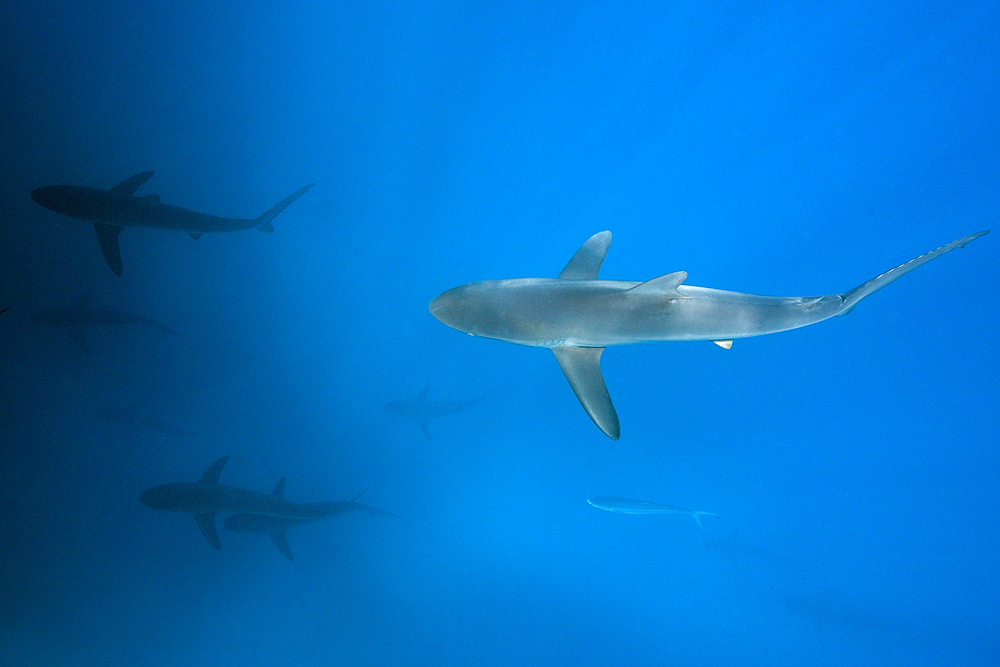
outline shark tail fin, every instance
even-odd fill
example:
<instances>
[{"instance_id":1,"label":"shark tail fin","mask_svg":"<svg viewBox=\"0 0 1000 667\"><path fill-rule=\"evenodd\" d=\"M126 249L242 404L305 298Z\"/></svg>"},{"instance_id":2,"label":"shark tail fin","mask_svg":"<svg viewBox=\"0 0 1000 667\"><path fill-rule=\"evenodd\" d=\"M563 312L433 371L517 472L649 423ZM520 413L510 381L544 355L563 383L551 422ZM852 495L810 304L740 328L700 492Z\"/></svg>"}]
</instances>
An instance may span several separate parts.
<instances>
[{"instance_id":1,"label":"shark tail fin","mask_svg":"<svg viewBox=\"0 0 1000 667\"><path fill-rule=\"evenodd\" d=\"M311 183L298 190L281 201L256 219L254 227L258 230L264 232L273 232L274 228L272 224L272 220L296 200L308 191L315 184Z\"/></svg>"},{"instance_id":2,"label":"shark tail fin","mask_svg":"<svg viewBox=\"0 0 1000 667\"><path fill-rule=\"evenodd\" d=\"M938 248L887 271L855 288L839 295L843 303L842 308L836 315L842 316L850 313L860 300L877 291L906 274L934 259L956 248L963 248L970 242L988 233L989 229L969 235Z\"/></svg>"}]
</instances>

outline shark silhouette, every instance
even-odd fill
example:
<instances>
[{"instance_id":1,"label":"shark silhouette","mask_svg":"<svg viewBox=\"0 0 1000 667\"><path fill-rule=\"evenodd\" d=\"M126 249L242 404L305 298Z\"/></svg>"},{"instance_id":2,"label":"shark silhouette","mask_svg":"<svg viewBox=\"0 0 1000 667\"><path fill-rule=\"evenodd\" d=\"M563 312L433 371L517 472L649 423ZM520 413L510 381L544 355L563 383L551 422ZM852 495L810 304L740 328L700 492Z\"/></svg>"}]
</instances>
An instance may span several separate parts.
<instances>
[{"instance_id":1,"label":"shark silhouette","mask_svg":"<svg viewBox=\"0 0 1000 667\"><path fill-rule=\"evenodd\" d=\"M254 228L264 232L274 232L272 220L298 198L307 192L314 184L307 185L287 197L257 218L247 219L217 217L162 203L158 195L153 194L137 197L133 195L153 174L153 170L134 175L108 190L84 186L53 185L37 188L31 192L32 199L40 205L54 212L93 223L104 258L116 276L121 276L123 271L119 245L119 236L124 227L145 227L187 232L195 241L204 233L239 231Z\"/></svg>"},{"instance_id":2,"label":"shark silhouette","mask_svg":"<svg viewBox=\"0 0 1000 667\"><path fill-rule=\"evenodd\" d=\"M883 273L850 291L822 296L778 298L685 285L688 274L681 270L643 282L599 280L597 276L611 242L611 233L606 231L593 235L569 261L557 278L527 278L473 282L445 291L430 301L429 310L443 324L465 333L527 346L550 348L584 409L601 431L616 441L620 436L620 422L601 373L600 360L606 346L643 342L707 340L729 350L734 339L791 330L851 312L860 300L924 264L983 235L987 230L966 236Z\"/></svg>"},{"instance_id":3,"label":"shark silhouette","mask_svg":"<svg viewBox=\"0 0 1000 667\"><path fill-rule=\"evenodd\" d=\"M237 513L224 520L223 525L230 531L244 533L267 533L281 554L290 561L294 561L287 539L286 532L288 528L354 511L364 511L370 514L379 514L396 517L396 515L365 504L356 502L360 494L355 499L344 502L325 502L306 504L299 506L308 511L312 512L313 516L306 518L294 518L248 513ZM272 496L282 499L285 486L285 478L281 478L273 489Z\"/></svg>"},{"instance_id":4,"label":"shark silhouette","mask_svg":"<svg viewBox=\"0 0 1000 667\"><path fill-rule=\"evenodd\" d=\"M180 482L161 485L143 492L139 499L141 503L153 509L165 511L192 513L202 533L211 546L221 551L221 543L216 529L215 514L222 512L244 513L294 519L311 520L322 517L323 508L312 505L302 505L285 500L279 495L270 495L237 487L220 485L217 480L230 456L225 456L214 462L196 483Z\"/></svg>"},{"instance_id":5,"label":"shark silhouette","mask_svg":"<svg viewBox=\"0 0 1000 667\"><path fill-rule=\"evenodd\" d=\"M500 390L486 393L472 399L453 401L446 401L428 400L430 389L429 385L423 388L416 399L406 400L398 400L387 403L386 408L389 412L415 419L428 443L432 441L431 435L428 427L428 419L452 415L471 409L486 399L501 393L506 390Z\"/></svg>"},{"instance_id":6,"label":"shark silhouette","mask_svg":"<svg viewBox=\"0 0 1000 667\"><path fill-rule=\"evenodd\" d=\"M89 305L90 295L84 295L72 307L39 310L31 316L32 320L42 325L57 328L64 328L69 332L77 346L85 354L89 354L88 348L84 334L85 329L101 326L151 326L159 329L165 334L179 335L176 331L161 323L149 318L129 313Z\"/></svg>"}]
</instances>

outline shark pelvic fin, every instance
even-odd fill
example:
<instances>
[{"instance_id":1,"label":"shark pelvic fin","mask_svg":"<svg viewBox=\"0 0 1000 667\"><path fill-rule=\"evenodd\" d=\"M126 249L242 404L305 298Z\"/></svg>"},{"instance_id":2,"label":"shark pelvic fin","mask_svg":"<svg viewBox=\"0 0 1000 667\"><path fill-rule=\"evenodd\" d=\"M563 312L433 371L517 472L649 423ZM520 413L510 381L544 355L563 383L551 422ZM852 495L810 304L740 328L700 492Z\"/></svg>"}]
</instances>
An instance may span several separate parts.
<instances>
[{"instance_id":1,"label":"shark pelvic fin","mask_svg":"<svg viewBox=\"0 0 1000 667\"><path fill-rule=\"evenodd\" d=\"M119 235L124 228L100 223L94 223L94 227L97 235L100 247L107 264L116 276L121 277L123 270L119 244Z\"/></svg>"},{"instance_id":2,"label":"shark pelvic fin","mask_svg":"<svg viewBox=\"0 0 1000 667\"><path fill-rule=\"evenodd\" d=\"M214 462L199 479L199 483L208 484L217 484L222 470L230 457L229 455L226 455Z\"/></svg>"},{"instance_id":3,"label":"shark pelvic fin","mask_svg":"<svg viewBox=\"0 0 1000 667\"><path fill-rule=\"evenodd\" d=\"M256 219L255 229L264 232L273 232L274 228L272 224L272 220L296 200L308 191L315 184L313 183L305 186L287 197Z\"/></svg>"},{"instance_id":4,"label":"shark pelvic fin","mask_svg":"<svg viewBox=\"0 0 1000 667\"><path fill-rule=\"evenodd\" d=\"M620 437L620 422L600 370L600 358L605 348L567 347L553 347L552 351L578 399L595 424L609 437L617 441Z\"/></svg>"},{"instance_id":5,"label":"shark pelvic fin","mask_svg":"<svg viewBox=\"0 0 1000 667\"><path fill-rule=\"evenodd\" d=\"M136 190L140 187L150 178L154 175L154 171L146 171L132 176L116 185L109 190L110 193L123 196L132 196Z\"/></svg>"},{"instance_id":6,"label":"shark pelvic fin","mask_svg":"<svg viewBox=\"0 0 1000 667\"><path fill-rule=\"evenodd\" d=\"M276 498L282 498L283 496L285 485L286 479L287 478L283 477L278 480L272 492L272 496Z\"/></svg>"},{"instance_id":7,"label":"shark pelvic fin","mask_svg":"<svg viewBox=\"0 0 1000 667\"><path fill-rule=\"evenodd\" d=\"M733 343L733 339L728 339L724 340L717 340L711 341L720 347L727 350L732 348Z\"/></svg>"},{"instance_id":8,"label":"shark pelvic fin","mask_svg":"<svg viewBox=\"0 0 1000 667\"><path fill-rule=\"evenodd\" d=\"M600 269L611 243L612 235L610 231L603 231L592 236L577 251L558 276L559 279L574 280L596 280Z\"/></svg>"},{"instance_id":9,"label":"shark pelvic fin","mask_svg":"<svg viewBox=\"0 0 1000 667\"><path fill-rule=\"evenodd\" d=\"M274 544L281 554L290 561L294 562L293 556L287 541L286 531L282 531L278 532L271 532L269 535Z\"/></svg>"},{"instance_id":10,"label":"shark pelvic fin","mask_svg":"<svg viewBox=\"0 0 1000 667\"><path fill-rule=\"evenodd\" d=\"M676 290L687 278L689 274L685 271L678 271L651 279L633 287L628 290L629 292L663 296L668 299L685 298Z\"/></svg>"},{"instance_id":11,"label":"shark pelvic fin","mask_svg":"<svg viewBox=\"0 0 1000 667\"><path fill-rule=\"evenodd\" d=\"M221 542L217 532L215 521L215 513L211 514L193 514L199 528L204 536L211 546L217 550L221 550Z\"/></svg>"}]
</instances>

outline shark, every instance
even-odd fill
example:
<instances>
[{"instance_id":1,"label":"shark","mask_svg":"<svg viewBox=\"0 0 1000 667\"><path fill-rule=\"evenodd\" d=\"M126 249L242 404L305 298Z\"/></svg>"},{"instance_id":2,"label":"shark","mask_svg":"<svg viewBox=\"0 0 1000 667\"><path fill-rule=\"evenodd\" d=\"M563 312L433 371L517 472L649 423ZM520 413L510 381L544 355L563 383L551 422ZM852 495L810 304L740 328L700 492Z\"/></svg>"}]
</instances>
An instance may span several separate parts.
<instances>
[{"instance_id":1,"label":"shark","mask_svg":"<svg viewBox=\"0 0 1000 667\"><path fill-rule=\"evenodd\" d=\"M119 236L125 227L140 227L182 231L197 240L205 233L241 231L253 228L263 232L274 232L273 219L310 189L314 184L306 185L279 202L258 217L249 219L218 217L163 203L155 193L136 197L135 192L154 175L152 170L133 175L108 190L93 187L73 185L51 185L38 188L30 193L31 198L46 209L74 218L91 222L95 229L100 247L107 264L114 274L119 277L124 273L119 244Z\"/></svg>"},{"instance_id":2,"label":"shark","mask_svg":"<svg viewBox=\"0 0 1000 667\"><path fill-rule=\"evenodd\" d=\"M223 468L230 457L226 455L214 462L196 482L179 482L160 485L143 492L139 498L140 502L150 508L164 511L192 513L199 528L210 545L217 550L221 550L221 544L216 527L215 516L221 512L245 513L292 519L310 520L322 517L322 509L315 505L299 504L283 499L280 495L268 494L232 486L221 485L218 481Z\"/></svg>"},{"instance_id":3,"label":"shark","mask_svg":"<svg viewBox=\"0 0 1000 667\"><path fill-rule=\"evenodd\" d=\"M471 399L454 401L444 401L428 400L430 385L424 387L415 399L391 401L385 405L386 409L392 413L415 419L427 441L432 442L431 436L428 426L428 419L456 414L470 409L487 399L503 392L502 390L487 393Z\"/></svg>"},{"instance_id":4,"label":"shark","mask_svg":"<svg viewBox=\"0 0 1000 667\"><path fill-rule=\"evenodd\" d=\"M101 326L150 326L158 329L164 334L180 335L166 325L149 318L129 313L90 305L90 295L85 294L70 308L56 308L40 310L31 315L31 319L40 325L56 328L64 328L69 332L78 348L85 354L89 353L84 331L89 328Z\"/></svg>"},{"instance_id":5,"label":"shark","mask_svg":"<svg viewBox=\"0 0 1000 667\"><path fill-rule=\"evenodd\" d=\"M594 497L587 500L590 505L611 512L642 515L653 514L685 514L690 516L695 520L699 527L703 527L701 520L701 516L719 516L715 513L703 511L696 511L680 507L655 502L635 500L613 497Z\"/></svg>"},{"instance_id":6,"label":"shark","mask_svg":"<svg viewBox=\"0 0 1000 667\"><path fill-rule=\"evenodd\" d=\"M617 441L620 437L620 421L601 372L600 361L606 346L663 341L710 341L725 349L731 349L734 340L791 330L850 313L861 300L930 261L988 233L989 229L960 238L885 272L847 292L807 297L766 296L687 285L688 272L679 270L644 282L598 279L598 274L611 243L611 231L597 232L580 247L556 278L526 278L478 281L452 288L436 296L428 306L433 316L447 326L470 335L552 350L574 393L591 419L605 435Z\"/></svg>"},{"instance_id":7,"label":"shark","mask_svg":"<svg viewBox=\"0 0 1000 667\"><path fill-rule=\"evenodd\" d=\"M395 515L383 510L357 502L357 497L352 500L341 502L336 501L305 504L299 506L313 514L309 517L297 518L281 517L270 515L247 513L237 513L226 518L223 524L230 531L242 533L267 533L278 550L288 561L295 561L285 536L287 529L318 520L328 518L352 511L365 511L372 515L379 514L395 517ZM285 486L285 478L280 478L272 492L273 497L282 498Z\"/></svg>"}]
</instances>

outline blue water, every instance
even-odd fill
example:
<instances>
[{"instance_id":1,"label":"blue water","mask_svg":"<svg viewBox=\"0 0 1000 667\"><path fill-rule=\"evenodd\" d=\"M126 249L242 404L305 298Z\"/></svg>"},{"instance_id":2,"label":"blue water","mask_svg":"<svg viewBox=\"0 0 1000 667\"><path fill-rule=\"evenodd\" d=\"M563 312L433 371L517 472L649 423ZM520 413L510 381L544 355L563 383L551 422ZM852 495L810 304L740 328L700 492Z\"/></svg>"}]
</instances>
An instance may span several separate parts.
<instances>
[{"instance_id":1,"label":"blue water","mask_svg":"<svg viewBox=\"0 0 1000 667\"><path fill-rule=\"evenodd\" d=\"M602 277L637 281L684 269L691 284L765 294L807 295L840 292L952 239L995 226L1000 210L1000 10L995 2L901 3L606 3L40 2L0 5L0 162L0 378L0 665L995 665L1000 659L1000 487L997 294L998 231L923 267L866 300L852 314L797 331L738 341L729 352L708 343L669 343L608 348L602 368L622 421L622 440L611 442L587 419L549 352L464 336L433 319L426 304L442 290L477 279L555 275L585 239L606 228L615 234ZM196 242L177 232L128 229L121 236L124 276L117 279L103 262L91 225L42 209L27 194L41 185L67 183L106 188L148 168L157 172L138 194L157 193L168 203L222 216L254 217L307 182L317 185L275 220L276 231L208 235ZM140 492L166 482L194 481L222 455L232 455L221 482L265 492L286 476L288 500L306 502L360 499L403 518L355 513L290 529L291 563L263 536L220 531L222 552L209 547L189 515L153 511L137 502ZM30 320L36 310L72 305L85 293L96 304L153 318L181 336L142 327L89 330L86 357L66 332ZM385 410L389 401L415 398L429 384L432 400L462 400L505 389L467 411L429 421L429 442L414 421ZM714 512L701 530L690 517L613 515L586 504L591 496L619 496ZM126 433L97 412L140 401L142 417L195 433L184 436L142 427Z\"/></svg>"}]
</instances>

